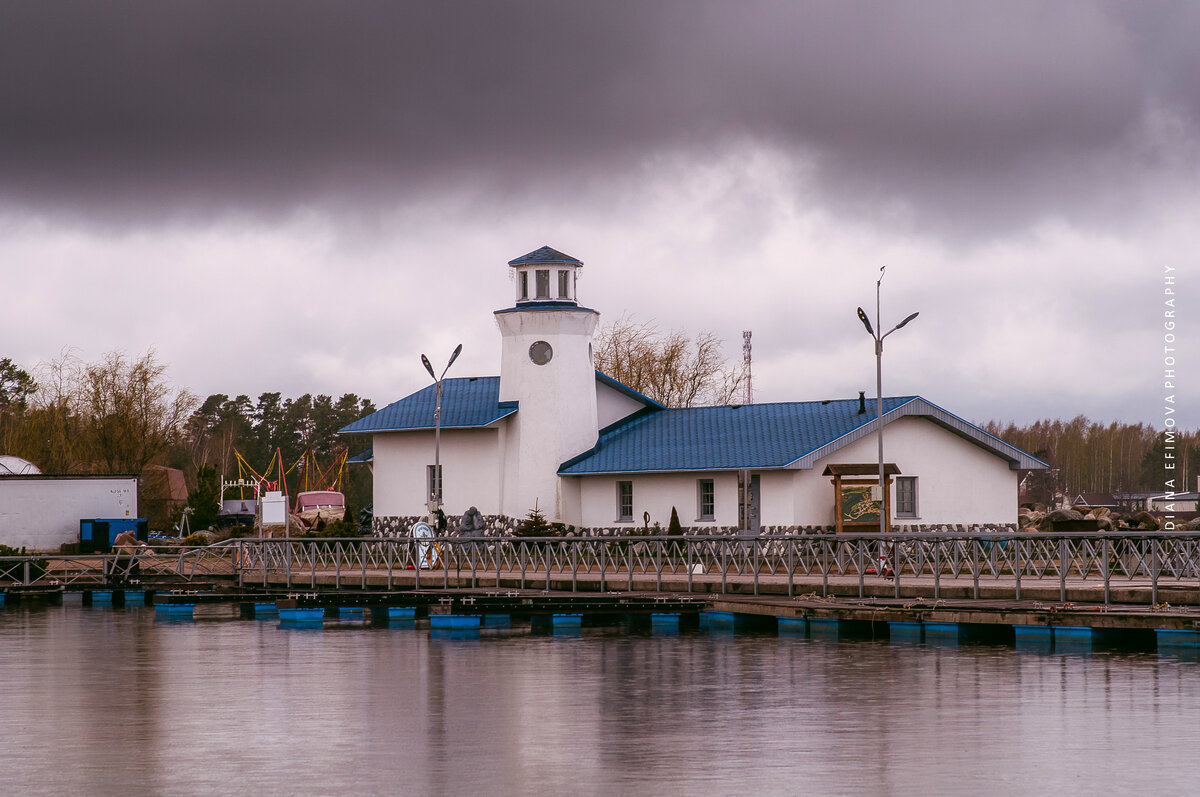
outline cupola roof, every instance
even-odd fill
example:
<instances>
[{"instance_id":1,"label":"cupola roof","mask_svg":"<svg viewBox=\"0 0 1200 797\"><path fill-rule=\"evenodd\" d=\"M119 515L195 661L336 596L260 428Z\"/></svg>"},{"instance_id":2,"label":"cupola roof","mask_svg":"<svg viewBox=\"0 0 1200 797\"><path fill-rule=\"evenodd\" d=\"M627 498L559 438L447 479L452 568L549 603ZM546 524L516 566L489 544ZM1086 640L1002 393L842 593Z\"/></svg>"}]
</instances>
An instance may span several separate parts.
<instances>
[{"instance_id":1,"label":"cupola roof","mask_svg":"<svg viewBox=\"0 0 1200 797\"><path fill-rule=\"evenodd\" d=\"M582 266L583 262L548 246L543 246L507 263L511 266L517 266L535 263L562 263Z\"/></svg>"}]
</instances>

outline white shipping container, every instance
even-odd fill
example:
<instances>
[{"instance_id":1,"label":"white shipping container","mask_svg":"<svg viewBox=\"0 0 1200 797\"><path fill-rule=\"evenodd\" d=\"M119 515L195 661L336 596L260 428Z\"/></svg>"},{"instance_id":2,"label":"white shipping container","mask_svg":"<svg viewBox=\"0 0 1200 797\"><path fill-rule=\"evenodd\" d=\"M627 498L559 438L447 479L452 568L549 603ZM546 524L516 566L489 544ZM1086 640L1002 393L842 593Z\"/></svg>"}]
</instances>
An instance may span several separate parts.
<instances>
[{"instance_id":1,"label":"white shipping container","mask_svg":"<svg viewBox=\"0 0 1200 797\"><path fill-rule=\"evenodd\" d=\"M58 552L61 545L79 542L79 520L95 518L137 518L137 478L128 476L40 476L7 476L0 478L0 543L15 548L25 547L32 552Z\"/></svg>"}]
</instances>

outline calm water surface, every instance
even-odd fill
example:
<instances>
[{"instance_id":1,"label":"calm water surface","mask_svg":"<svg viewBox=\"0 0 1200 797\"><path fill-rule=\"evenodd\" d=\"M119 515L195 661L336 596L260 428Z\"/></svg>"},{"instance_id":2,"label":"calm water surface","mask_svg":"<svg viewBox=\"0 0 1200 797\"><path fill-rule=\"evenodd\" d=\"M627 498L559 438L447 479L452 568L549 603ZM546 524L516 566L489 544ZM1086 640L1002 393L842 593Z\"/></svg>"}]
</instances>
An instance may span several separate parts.
<instances>
[{"instance_id":1,"label":"calm water surface","mask_svg":"<svg viewBox=\"0 0 1200 797\"><path fill-rule=\"evenodd\" d=\"M162 795L479 794L611 795L632 794L1195 794L1200 773L1200 664L1155 654L1031 652L1000 646L945 647L704 632L656 635L587 629L574 636L532 636L526 630L444 638L423 630L342 624L316 631L281 628L276 621L156 622L152 608L86 608L69 602L63 606L0 610L0 791L7 794Z\"/></svg>"}]
</instances>

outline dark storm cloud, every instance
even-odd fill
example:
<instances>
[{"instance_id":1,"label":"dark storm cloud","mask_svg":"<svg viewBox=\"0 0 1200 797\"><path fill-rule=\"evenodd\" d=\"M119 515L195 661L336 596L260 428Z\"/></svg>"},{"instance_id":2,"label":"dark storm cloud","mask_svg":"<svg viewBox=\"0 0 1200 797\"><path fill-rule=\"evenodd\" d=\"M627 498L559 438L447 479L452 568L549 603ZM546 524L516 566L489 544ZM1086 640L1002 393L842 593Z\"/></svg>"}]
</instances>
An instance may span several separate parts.
<instances>
[{"instance_id":1,"label":"dark storm cloud","mask_svg":"<svg viewBox=\"0 0 1200 797\"><path fill-rule=\"evenodd\" d=\"M1043 213L1104 212L1107 194L1127 199L1146 163L1178 169L1180 157L1160 150L1196 140L1200 63L1193 43L1197 17L1189 5L1064 3L526 2L239 2L5 3L0 31L0 195L7 204L112 217L233 210L284 211L301 205L412 199L431 192L462 189L521 199L533 186L603 183L604 177L638 168L648 154L705 154L759 142L810 161L824 199L860 208L900 201L928 223L948 227L1014 223ZM1176 132L1168 143L1144 139L1151 111L1168 114Z\"/></svg>"}]
</instances>

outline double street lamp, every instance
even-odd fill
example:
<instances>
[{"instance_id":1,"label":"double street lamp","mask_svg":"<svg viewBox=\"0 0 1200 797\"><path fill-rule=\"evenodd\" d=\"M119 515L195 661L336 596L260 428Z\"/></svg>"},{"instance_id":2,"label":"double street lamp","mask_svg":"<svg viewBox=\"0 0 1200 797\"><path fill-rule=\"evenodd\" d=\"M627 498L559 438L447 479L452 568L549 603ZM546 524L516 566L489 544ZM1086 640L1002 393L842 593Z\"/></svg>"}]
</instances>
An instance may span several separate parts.
<instances>
[{"instance_id":1,"label":"double street lamp","mask_svg":"<svg viewBox=\"0 0 1200 797\"><path fill-rule=\"evenodd\" d=\"M886 333L879 334L875 328L882 329L880 317L880 286L887 266L880 268L880 276L877 285L876 325L873 327L869 318L861 307L857 308L857 313L867 332L874 338L877 363L877 405L878 459L880 495L879 513L880 533L885 533L887 529L887 513L888 507L883 445L882 400L882 358L884 338L908 324L918 316L919 312L914 312ZM894 568L894 572L898 572L898 568Z\"/></svg>"},{"instance_id":2,"label":"double street lamp","mask_svg":"<svg viewBox=\"0 0 1200 797\"><path fill-rule=\"evenodd\" d=\"M427 506L430 515L429 524L437 529L442 502L442 483L440 467L440 439L441 411L444 376L463 349L460 343L454 350L440 376L436 374L428 358L423 353L420 360L434 381L436 390L436 400L434 416L435 426L435 459L431 495Z\"/></svg>"}]
</instances>

